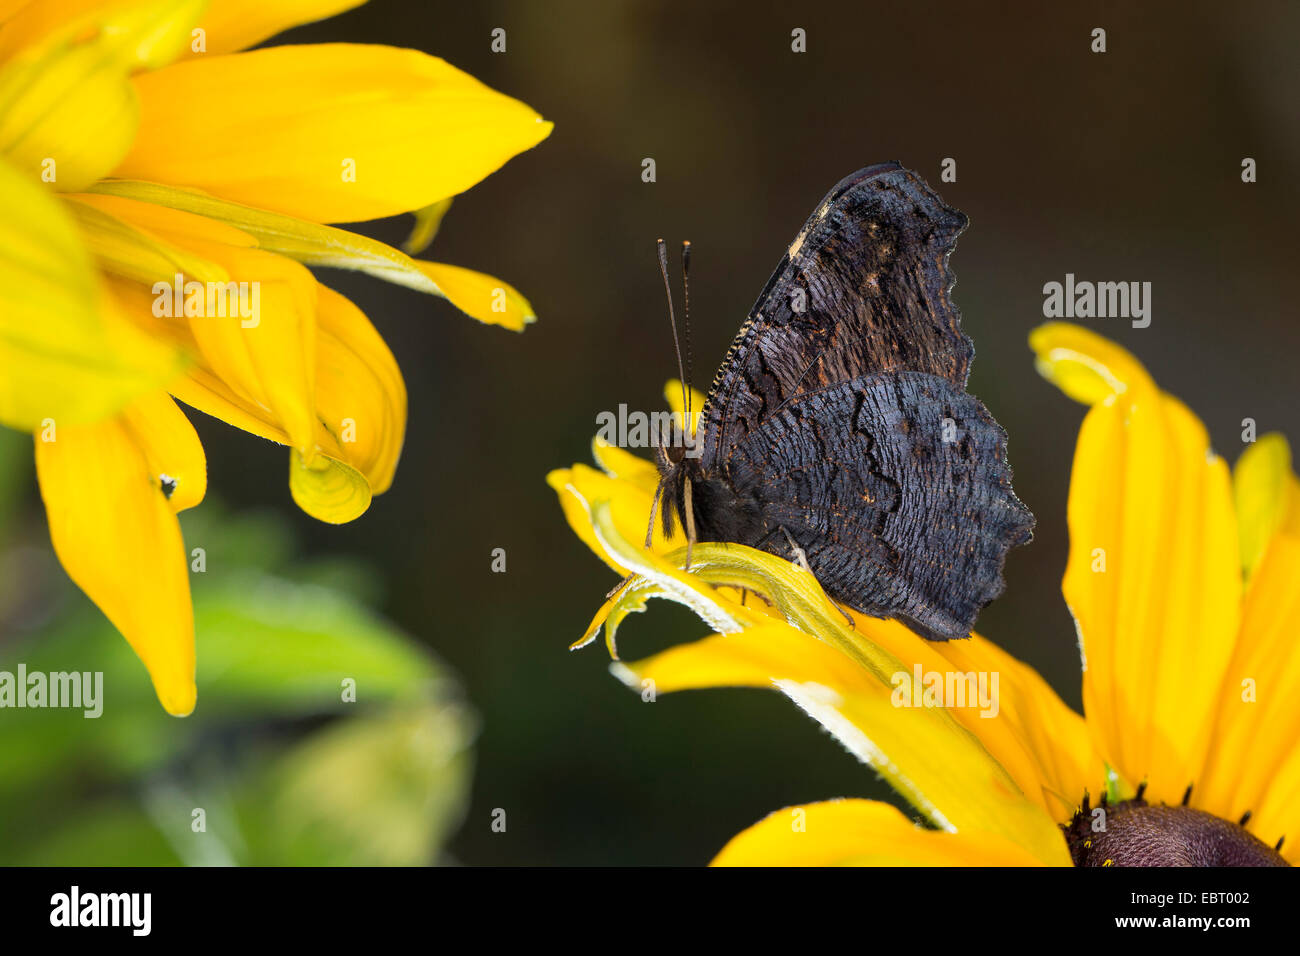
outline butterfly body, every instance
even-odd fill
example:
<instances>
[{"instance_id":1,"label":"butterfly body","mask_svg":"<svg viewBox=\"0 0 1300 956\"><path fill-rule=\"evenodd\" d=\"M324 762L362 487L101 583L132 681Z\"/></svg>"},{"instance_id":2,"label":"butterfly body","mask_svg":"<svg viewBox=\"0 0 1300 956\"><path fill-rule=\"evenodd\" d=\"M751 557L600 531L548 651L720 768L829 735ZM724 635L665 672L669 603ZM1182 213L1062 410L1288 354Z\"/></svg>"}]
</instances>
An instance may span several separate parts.
<instances>
[{"instance_id":1,"label":"butterfly body","mask_svg":"<svg viewBox=\"0 0 1300 956\"><path fill-rule=\"evenodd\" d=\"M944 204L922 180L894 163L861 170L838 184L818 206L787 252L729 350L699 418L704 441L700 458L662 457L664 525L693 524L697 540L735 542L806 561L830 597L868 615L899 618L925 637L939 640L966 637L979 610L1001 592L1005 551L1029 539L1034 519L1011 491L1005 433L965 385L973 348L948 297L953 280L946 261L967 218Z\"/></svg>"}]
</instances>

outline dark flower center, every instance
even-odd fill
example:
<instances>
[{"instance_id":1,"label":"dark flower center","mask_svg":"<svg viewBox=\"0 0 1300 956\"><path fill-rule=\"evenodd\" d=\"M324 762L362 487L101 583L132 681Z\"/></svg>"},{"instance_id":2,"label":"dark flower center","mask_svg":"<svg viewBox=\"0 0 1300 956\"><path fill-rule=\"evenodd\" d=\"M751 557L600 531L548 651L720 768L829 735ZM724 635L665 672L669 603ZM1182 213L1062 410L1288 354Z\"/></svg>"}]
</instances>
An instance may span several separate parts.
<instances>
[{"instance_id":1,"label":"dark flower center","mask_svg":"<svg viewBox=\"0 0 1300 956\"><path fill-rule=\"evenodd\" d=\"M1141 867L1164 866L1289 866L1277 849L1269 846L1241 825L1189 806L1147 805L1139 793L1136 798L1113 805L1102 804L1090 809L1087 797L1070 824L1062 826L1075 865Z\"/></svg>"}]
</instances>

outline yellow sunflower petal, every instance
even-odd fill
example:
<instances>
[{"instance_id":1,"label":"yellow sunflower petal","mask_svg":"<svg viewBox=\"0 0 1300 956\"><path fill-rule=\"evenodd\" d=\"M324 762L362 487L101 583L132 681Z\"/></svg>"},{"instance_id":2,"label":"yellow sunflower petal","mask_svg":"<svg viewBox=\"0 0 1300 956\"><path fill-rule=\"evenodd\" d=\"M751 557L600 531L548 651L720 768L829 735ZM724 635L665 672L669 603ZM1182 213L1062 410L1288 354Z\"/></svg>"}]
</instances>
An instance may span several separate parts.
<instances>
[{"instance_id":1,"label":"yellow sunflower petal","mask_svg":"<svg viewBox=\"0 0 1300 956\"><path fill-rule=\"evenodd\" d=\"M174 293L175 282L153 287L147 301L137 296L118 300L131 303L128 316L146 327L156 322L160 305L167 318L184 318L205 365L245 401L269 410L296 447L310 456L319 422L315 412L315 384L317 336L317 283L306 268L291 260L257 249L160 231L159 236L183 249L193 260L215 264L230 282L182 275L181 293ZM228 227L214 222L215 235L221 236Z\"/></svg>"},{"instance_id":2,"label":"yellow sunflower petal","mask_svg":"<svg viewBox=\"0 0 1300 956\"><path fill-rule=\"evenodd\" d=\"M941 828L961 830L968 827L999 833L1025 846L1045 862L1059 861L1066 850L1053 820L1042 808L1037 787L1029 799L974 735L944 707L901 707L898 696L912 678L912 670L866 635L835 621L833 610L813 577L792 563L739 545L697 545L691 574L683 574L673 564L622 539L607 504L597 501L590 510L597 541L617 562L659 589L652 596L666 597L692 608L718 635L628 665L614 664L615 673L636 689L650 679L658 692L712 686L750 686L779 688ZM719 595L713 584L752 588L769 596L798 628L753 614ZM617 627L617 603L609 618Z\"/></svg>"},{"instance_id":3,"label":"yellow sunflower petal","mask_svg":"<svg viewBox=\"0 0 1300 956\"><path fill-rule=\"evenodd\" d=\"M391 484L403 442L406 417L406 388L393 356L367 318L349 300L326 287L318 285L315 428L313 434L315 451L362 472L370 495L385 492ZM169 390L185 404L267 440L286 445L296 444L272 410L243 396L209 368L200 363L169 384ZM138 284L115 279L109 286L125 310L138 314L148 310L152 294ZM190 327L184 320L156 319L149 329L157 337L175 341L182 347L199 350ZM304 485L301 496L330 521L339 522L339 515L358 511L361 500L342 510L317 506L319 494ZM329 477L334 466L322 465L328 470L322 477Z\"/></svg>"},{"instance_id":4,"label":"yellow sunflower petal","mask_svg":"<svg viewBox=\"0 0 1300 956\"><path fill-rule=\"evenodd\" d=\"M337 228L228 201L193 190L142 182L114 180L95 185L94 195L158 207L192 213L209 221L231 225L242 235L254 238L260 248L292 258L307 265L361 271L386 281L445 298L474 319L519 331L536 318L531 305L514 287L490 276L454 266L414 260L401 251L376 240ZM125 216L130 208L120 207L114 210ZM132 213L130 219L139 222L139 215Z\"/></svg>"},{"instance_id":5,"label":"yellow sunflower petal","mask_svg":"<svg viewBox=\"0 0 1300 956\"><path fill-rule=\"evenodd\" d=\"M1241 584L1236 522L1227 466L1210 451L1204 427L1184 405L1154 389L1138 366L1111 376L1129 385L1119 397L1096 384L1069 380L1079 396L1101 401L1087 414L1078 439L1069 496L1070 554L1062 590L1078 625L1084 662L1084 703L1099 749L1129 787L1148 779L1150 799L1176 802L1201 769L1218 694L1237 629ZM1122 365L1114 347L1095 336L1072 336L1074 357L1053 367L1114 368Z\"/></svg>"},{"instance_id":6,"label":"yellow sunflower petal","mask_svg":"<svg viewBox=\"0 0 1300 956\"><path fill-rule=\"evenodd\" d=\"M0 33L0 150L24 173L66 191L79 191L114 168L130 149L138 121L138 102L128 76L139 68L156 68L174 58L189 39L191 27L204 5L204 0L150 0L131 4L32 3L19 10Z\"/></svg>"},{"instance_id":7,"label":"yellow sunflower petal","mask_svg":"<svg viewBox=\"0 0 1300 956\"><path fill-rule=\"evenodd\" d=\"M189 56L213 55L236 52L250 47L293 27L322 20L362 5L366 0L277 0L273 4L260 0L212 0L207 10L199 19L197 26L204 31L202 51L190 50Z\"/></svg>"},{"instance_id":8,"label":"yellow sunflower petal","mask_svg":"<svg viewBox=\"0 0 1300 956\"><path fill-rule=\"evenodd\" d=\"M1245 598L1240 634L1218 698L1219 709L1204 771L1196 780L1191 803L1224 818L1234 820L1251 811L1250 830L1271 845L1283 836L1300 845L1300 752L1294 744L1300 736L1300 648L1294 629L1300 618L1300 536L1280 533L1273 538L1250 583Z\"/></svg>"},{"instance_id":9,"label":"yellow sunflower petal","mask_svg":"<svg viewBox=\"0 0 1300 956\"><path fill-rule=\"evenodd\" d=\"M403 251L412 256L418 255L427 249L437 234L443 218L449 209L453 201L450 197L413 212L416 222L408 238L402 245Z\"/></svg>"},{"instance_id":10,"label":"yellow sunflower petal","mask_svg":"<svg viewBox=\"0 0 1300 956\"><path fill-rule=\"evenodd\" d=\"M682 383L677 379L669 379L665 385L664 390L664 396L669 405L670 409L677 417L680 426L684 415ZM688 391L692 412L691 433L698 431L700 414L706 401L706 396L697 389L689 387Z\"/></svg>"},{"instance_id":11,"label":"yellow sunflower petal","mask_svg":"<svg viewBox=\"0 0 1300 956\"><path fill-rule=\"evenodd\" d=\"M297 262L250 246L249 234L201 216L115 196L79 196L76 204L94 212L93 222L120 223L117 234L102 225L93 244L106 268L120 275L147 281L159 268L163 271L148 301L136 296L118 297L136 323L149 328L159 317L184 318L205 364L244 400L269 410L297 448L310 456L318 423L315 406L317 284L308 270ZM116 249L118 259L137 262L136 270L117 266L112 251ZM171 272L169 262L200 271L196 273Z\"/></svg>"},{"instance_id":12,"label":"yellow sunflower petal","mask_svg":"<svg viewBox=\"0 0 1300 956\"><path fill-rule=\"evenodd\" d=\"M644 494L647 504L658 486L660 477L657 467L652 463L623 449L602 440L598 437L592 442L592 452L593 458L604 472L611 478L626 482Z\"/></svg>"},{"instance_id":13,"label":"yellow sunflower petal","mask_svg":"<svg viewBox=\"0 0 1300 956\"><path fill-rule=\"evenodd\" d=\"M372 497L369 484L361 473L344 462L322 454L316 454L310 464L306 463L298 450L291 451L289 484L294 501L306 512L321 521L336 524L346 523L360 517L369 507Z\"/></svg>"},{"instance_id":14,"label":"yellow sunflower petal","mask_svg":"<svg viewBox=\"0 0 1300 956\"><path fill-rule=\"evenodd\" d=\"M1234 469L1233 480L1234 498L1238 517L1242 566L1248 578L1263 557L1268 543L1290 513L1300 514L1300 508L1297 504L1296 482L1291 470L1291 454L1286 438L1277 432L1262 436L1246 448Z\"/></svg>"},{"instance_id":15,"label":"yellow sunflower petal","mask_svg":"<svg viewBox=\"0 0 1300 956\"><path fill-rule=\"evenodd\" d=\"M162 490L172 511L176 513L195 506L203 500L206 492L206 458L196 432L186 416L165 392L153 392L143 396L123 411L122 418L130 430L149 468L150 479Z\"/></svg>"},{"instance_id":16,"label":"yellow sunflower petal","mask_svg":"<svg viewBox=\"0 0 1300 956\"><path fill-rule=\"evenodd\" d=\"M526 105L496 92L441 60L416 51L367 45L324 44L279 47L185 61L133 79L140 102L140 126L130 152L116 170L116 176L199 188L226 199L319 222L355 222L418 209L464 191L549 134L551 126Z\"/></svg>"},{"instance_id":17,"label":"yellow sunflower petal","mask_svg":"<svg viewBox=\"0 0 1300 956\"><path fill-rule=\"evenodd\" d=\"M0 198L6 213L0 220L0 368L0 423L32 432L52 424L84 424L115 414L132 398L166 383L184 369L184 357L175 349L151 339L125 320L101 289L92 263L65 208L40 187L0 160Z\"/></svg>"},{"instance_id":18,"label":"yellow sunflower petal","mask_svg":"<svg viewBox=\"0 0 1300 956\"><path fill-rule=\"evenodd\" d=\"M99 266L105 272L151 286L160 281L170 286L178 273L187 279L224 283L229 281L229 274L217 264L135 226L101 207L107 198L81 194L69 198L67 206L77 221L83 240Z\"/></svg>"},{"instance_id":19,"label":"yellow sunflower petal","mask_svg":"<svg viewBox=\"0 0 1300 956\"><path fill-rule=\"evenodd\" d=\"M128 641L148 669L161 704L171 715L184 716L193 710L196 694L194 680L194 635L187 556L176 517L156 479L160 467L193 474L192 436L173 419L180 411L156 402L143 402L132 407L127 415L93 425L59 428L56 441L36 441L36 466L54 548L69 576L94 601ZM179 454L178 464L170 464L167 444L173 442Z\"/></svg>"},{"instance_id":20,"label":"yellow sunflower petal","mask_svg":"<svg viewBox=\"0 0 1300 956\"><path fill-rule=\"evenodd\" d=\"M520 331L537 319L533 306L512 286L492 276L454 265L415 260L416 266L436 284L440 294L467 315L487 324L499 325L514 331Z\"/></svg>"},{"instance_id":21,"label":"yellow sunflower petal","mask_svg":"<svg viewBox=\"0 0 1300 956\"><path fill-rule=\"evenodd\" d=\"M547 477L548 484L557 492L564 512L576 534L604 561L622 576L629 573L628 568L619 563L617 557L608 552L595 537L589 505L596 501L607 501L621 537L643 543L649 522L651 506L651 492L629 482L611 478L604 473L576 463L572 468L552 471ZM664 537L661 523L657 518L653 526L652 549L660 554L684 545L686 539L678 526L671 537Z\"/></svg>"},{"instance_id":22,"label":"yellow sunflower petal","mask_svg":"<svg viewBox=\"0 0 1300 956\"><path fill-rule=\"evenodd\" d=\"M1115 343L1085 328L1068 323L1054 322L1040 325L1030 334L1030 345L1036 355L1036 367L1042 376L1057 386L1068 396L1085 404L1096 405L1131 388L1148 388L1152 385L1149 375L1132 354Z\"/></svg>"},{"instance_id":23,"label":"yellow sunflower petal","mask_svg":"<svg viewBox=\"0 0 1300 956\"><path fill-rule=\"evenodd\" d=\"M1264 436L1243 455L1235 473L1238 510L1252 531L1242 534L1243 556L1252 571L1244 598L1240 633L1223 682L1215 737L1208 754L1206 768L1193 793L1194 804L1229 820L1251 811L1250 830L1271 845L1285 835L1291 844L1282 850L1292 862L1300 862L1300 750L1293 743L1300 735L1300 713L1294 704L1300 697L1300 645L1295 641L1294 625L1300 618L1300 483L1291 471L1289 449L1281 435Z\"/></svg>"},{"instance_id":24,"label":"yellow sunflower petal","mask_svg":"<svg viewBox=\"0 0 1300 956\"><path fill-rule=\"evenodd\" d=\"M997 835L975 831L953 833L925 829L909 821L895 807L874 800L843 799L780 809L731 839L710 865L714 866L831 866L852 865L875 866L1041 866L1043 862L1013 842Z\"/></svg>"},{"instance_id":25,"label":"yellow sunflower petal","mask_svg":"<svg viewBox=\"0 0 1300 956\"><path fill-rule=\"evenodd\" d=\"M990 719L978 708L953 708L953 713L974 733L1029 797L1036 797L1057 822L1064 822L1074 815L1085 793L1099 795L1106 775L1105 764L1095 750L1087 724L1081 715L1069 708L1035 670L976 633L969 640L927 643L904 627L888 622L877 622L872 632L885 647L904 646L895 651L907 661L916 661L924 650L936 652L955 673L997 675L997 714ZM867 619L858 615L860 629Z\"/></svg>"},{"instance_id":26,"label":"yellow sunflower petal","mask_svg":"<svg viewBox=\"0 0 1300 956\"><path fill-rule=\"evenodd\" d=\"M1046 862L1064 862L1065 847L1055 823L1038 804L1027 799L976 738L943 708L903 708L896 703L895 689L830 645L784 624L772 622L736 634L718 635L672 648L644 661L612 665L616 674L637 691L650 682L656 693L707 687L742 686L779 689L841 741L856 756L879 773L916 808L940 828L961 832L969 828L1004 835ZM910 678L910 672L898 661L895 672Z\"/></svg>"},{"instance_id":27,"label":"yellow sunflower petal","mask_svg":"<svg viewBox=\"0 0 1300 956\"><path fill-rule=\"evenodd\" d=\"M346 451L346 461L366 477L371 494L381 494L390 488L404 441L407 408L405 384L395 358L364 313L346 298L324 286L318 286L318 348L316 374L316 406L318 420L331 432Z\"/></svg>"}]
</instances>

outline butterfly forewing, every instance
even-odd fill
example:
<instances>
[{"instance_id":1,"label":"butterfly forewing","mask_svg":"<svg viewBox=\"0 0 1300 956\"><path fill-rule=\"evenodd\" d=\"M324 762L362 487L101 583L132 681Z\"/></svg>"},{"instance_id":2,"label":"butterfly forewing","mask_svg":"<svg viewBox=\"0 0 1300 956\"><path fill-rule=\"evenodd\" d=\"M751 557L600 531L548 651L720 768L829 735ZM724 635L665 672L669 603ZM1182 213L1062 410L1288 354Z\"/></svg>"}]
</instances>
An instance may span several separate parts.
<instances>
[{"instance_id":1,"label":"butterfly forewing","mask_svg":"<svg viewBox=\"0 0 1300 956\"><path fill-rule=\"evenodd\" d=\"M873 166L845 178L823 199L789 247L733 343L711 389L702 420L709 438L701 463L707 471L736 442L796 394L868 374L907 369L930 372L964 387L974 349L960 328L960 314L948 298L954 280L947 266L948 256L968 219L945 205L921 179L894 163Z\"/></svg>"}]
</instances>

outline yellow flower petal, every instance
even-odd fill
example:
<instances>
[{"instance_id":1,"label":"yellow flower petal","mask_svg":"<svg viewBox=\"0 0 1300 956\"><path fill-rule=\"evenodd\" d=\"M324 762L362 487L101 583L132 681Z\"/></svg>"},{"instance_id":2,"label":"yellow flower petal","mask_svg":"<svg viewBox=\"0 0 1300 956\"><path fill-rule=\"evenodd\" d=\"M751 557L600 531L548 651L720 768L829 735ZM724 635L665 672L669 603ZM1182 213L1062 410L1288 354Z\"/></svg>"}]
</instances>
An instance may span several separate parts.
<instances>
[{"instance_id":1,"label":"yellow flower petal","mask_svg":"<svg viewBox=\"0 0 1300 956\"><path fill-rule=\"evenodd\" d=\"M832 866L851 865L874 866L1041 866L1043 862L1012 842L995 835L976 831L954 833L923 829L909 821L894 807L876 801L845 799L780 809L733 838L710 864L714 866Z\"/></svg>"},{"instance_id":2,"label":"yellow flower petal","mask_svg":"<svg viewBox=\"0 0 1300 956\"><path fill-rule=\"evenodd\" d=\"M414 260L417 267L436 284L440 294L469 316L487 324L499 325L514 331L521 331L537 318L532 306L514 287L492 276L454 265Z\"/></svg>"},{"instance_id":3,"label":"yellow flower petal","mask_svg":"<svg viewBox=\"0 0 1300 956\"><path fill-rule=\"evenodd\" d=\"M427 249L437 234L442 220L452 204L452 198L448 197L414 212L416 222L411 233L402 245L403 251L412 256L418 255Z\"/></svg>"},{"instance_id":4,"label":"yellow flower petal","mask_svg":"<svg viewBox=\"0 0 1300 956\"><path fill-rule=\"evenodd\" d=\"M200 188L228 200L320 222L354 222L418 209L468 189L516 155L545 139L552 127L525 104L495 92L441 60L415 51L379 46L324 44L280 47L184 61L134 79L141 110L140 127L131 150L116 171L115 176Z\"/></svg>"},{"instance_id":5,"label":"yellow flower petal","mask_svg":"<svg viewBox=\"0 0 1300 956\"><path fill-rule=\"evenodd\" d=\"M346 451L346 461L365 476L371 494L381 494L390 488L404 441L407 408L405 385L397 363L386 344L362 311L347 299L324 286L318 286L318 344L316 374L316 406L318 420L332 433Z\"/></svg>"},{"instance_id":6,"label":"yellow flower petal","mask_svg":"<svg viewBox=\"0 0 1300 956\"><path fill-rule=\"evenodd\" d=\"M143 396L122 412L122 420L130 430L148 466L150 479L162 490L173 514L198 505L205 497L207 480L205 455L194 427L168 395L160 391Z\"/></svg>"},{"instance_id":7,"label":"yellow flower petal","mask_svg":"<svg viewBox=\"0 0 1300 956\"><path fill-rule=\"evenodd\" d=\"M1300 516L1300 497L1296 490L1296 480L1292 474L1290 448L1284 436L1274 433L1263 436L1248 446L1236 465L1233 476L1234 498L1238 517L1242 566L1248 578L1263 557L1267 545L1291 512Z\"/></svg>"},{"instance_id":8,"label":"yellow flower petal","mask_svg":"<svg viewBox=\"0 0 1300 956\"><path fill-rule=\"evenodd\" d=\"M1237 532L1228 471L1223 460L1211 454L1203 426L1180 402L1151 390L1126 393L1124 401L1096 406L1087 415L1078 440L1069 498L1070 555L1062 590L1078 625L1084 659L1084 703L1089 722L1097 734L1098 747L1130 786L1149 779L1148 798L1176 803L1201 767L1220 684L1237 631L1241 585Z\"/></svg>"},{"instance_id":9,"label":"yellow flower petal","mask_svg":"<svg viewBox=\"0 0 1300 956\"><path fill-rule=\"evenodd\" d=\"M648 507L650 498L658 487L660 477L657 467L652 463L625 450L596 438L591 445L593 458L608 477L630 484L636 490L641 492ZM643 499L636 497L638 502Z\"/></svg>"},{"instance_id":10,"label":"yellow flower petal","mask_svg":"<svg viewBox=\"0 0 1300 956\"><path fill-rule=\"evenodd\" d=\"M322 20L362 5L366 0L277 0L273 4L261 0L212 0L206 12L199 18L198 26L204 30L204 52L190 51L189 56L202 56L236 52L250 47L293 27Z\"/></svg>"},{"instance_id":11,"label":"yellow flower petal","mask_svg":"<svg viewBox=\"0 0 1300 956\"><path fill-rule=\"evenodd\" d=\"M190 28L204 5L203 0L151 0L147 2L85 5L81 4L32 3L21 9L0 34L0 150L25 174L51 182L56 189L79 191L112 170L129 151L139 118L136 94L128 78L136 69L157 67L173 59L188 40Z\"/></svg>"},{"instance_id":12,"label":"yellow flower petal","mask_svg":"<svg viewBox=\"0 0 1300 956\"><path fill-rule=\"evenodd\" d=\"M230 275L217 264L162 239L158 235L139 229L103 208L105 198L80 194L70 198L67 206L77 221L83 240L102 271L151 286L160 281L172 286L176 274L201 282L227 283Z\"/></svg>"},{"instance_id":13,"label":"yellow flower petal","mask_svg":"<svg viewBox=\"0 0 1300 956\"><path fill-rule=\"evenodd\" d=\"M573 530L598 556L622 576L630 572L596 540L588 504L598 500L608 502L622 537L643 543L649 522L651 503L651 493L627 482L613 479L599 471L577 463L573 468L553 470L547 477L547 482L558 494L562 508ZM656 520L653 527L652 549L660 554L685 544L685 537L677 527L671 538L664 538L661 521Z\"/></svg>"},{"instance_id":14,"label":"yellow flower petal","mask_svg":"<svg viewBox=\"0 0 1300 956\"><path fill-rule=\"evenodd\" d=\"M660 588L654 596L667 597L692 609L719 634L630 665L615 664L615 673L638 690L643 680L653 681L657 692L712 686L777 687L836 736L853 753L878 772L939 827L960 831L968 827L1004 835L1029 848L1044 862L1061 862L1066 851L1057 826L1039 803L1038 787L1029 799L977 739L945 708L899 706L895 688L912 677L911 668L865 635L838 622L815 580L800 568L774 556L737 545L698 545L691 575L683 574L664 560L621 539L607 505L599 501L590 509L596 538L618 562ZM757 616L722 598L710 584L752 588L768 596L798 628L776 621L756 622ZM644 598L634 593L633 600L643 606Z\"/></svg>"},{"instance_id":15,"label":"yellow flower petal","mask_svg":"<svg viewBox=\"0 0 1300 956\"><path fill-rule=\"evenodd\" d=\"M1053 322L1039 326L1030 334L1030 346L1036 354L1036 367L1041 374L1070 397L1085 404L1096 405L1131 388L1145 389L1153 387L1149 376L1139 362L1124 348L1087 329L1069 323Z\"/></svg>"},{"instance_id":16,"label":"yellow flower petal","mask_svg":"<svg viewBox=\"0 0 1300 956\"><path fill-rule=\"evenodd\" d=\"M907 661L925 660L923 653L933 651L956 673L998 675L998 714L990 720L977 708L951 708L955 716L980 739L993 757L1006 768L1023 792L1037 800L1057 822L1067 822L1078 808L1085 793L1098 796L1106 776L1105 763L1096 752L1085 719L1067 706L1035 670L976 633L969 640L928 643L895 622L877 622L871 633L887 648L904 645L896 652ZM944 669L926 662L925 669L933 671ZM860 629L869 619L857 615Z\"/></svg>"},{"instance_id":17,"label":"yellow flower petal","mask_svg":"<svg viewBox=\"0 0 1300 956\"><path fill-rule=\"evenodd\" d=\"M318 423L315 411L315 380L317 285L307 268L291 260L240 244L226 244L229 227L217 222L207 227L212 238L198 238L202 218L187 215L182 232L169 232L169 224L159 217L151 223L159 238L183 250L189 261L217 267L216 279L182 274L181 303L171 289L155 285L148 300L136 295L118 296L134 321L146 327L155 324L160 300L169 317L183 317L205 364L246 402L269 409L278 425L290 436L292 445L311 455ZM209 282L222 282L222 277L243 287L248 295L242 301L233 295L212 297ZM123 214L130 204L122 203L114 210ZM174 315L182 307L186 315Z\"/></svg>"},{"instance_id":18,"label":"yellow flower petal","mask_svg":"<svg viewBox=\"0 0 1300 956\"><path fill-rule=\"evenodd\" d=\"M1251 812L1250 830L1271 846L1281 837L1300 845L1300 752L1294 744L1300 735L1300 645L1296 642L1295 625L1300 619L1300 537L1281 533L1274 537L1251 580L1245 599L1240 634L1219 695L1215 733L1203 772L1197 777L1192 796L1192 804L1226 819L1237 820L1247 811Z\"/></svg>"},{"instance_id":19,"label":"yellow flower petal","mask_svg":"<svg viewBox=\"0 0 1300 956\"><path fill-rule=\"evenodd\" d=\"M40 430L46 420L59 425L85 424L113 415L134 397L162 385L183 371L184 359L178 351L148 337L123 318L101 289L93 265L66 210L41 187L0 161L0 197L6 212L0 219L0 368L0 423L28 431Z\"/></svg>"},{"instance_id":20,"label":"yellow flower petal","mask_svg":"<svg viewBox=\"0 0 1300 956\"><path fill-rule=\"evenodd\" d=\"M365 478L360 472L343 462L322 454L315 455L310 464L305 463L300 453L295 449L291 452L289 485L294 501L307 513L323 522L339 524L354 520L367 510L371 501L371 491Z\"/></svg>"},{"instance_id":21,"label":"yellow flower petal","mask_svg":"<svg viewBox=\"0 0 1300 956\"><path fill-rule=\"evenodd\" d=\"M367 486L365 497L385 491L391 484L403 443L406 417L406 393L401 374L390 351L364 314L344 296L318 285L316 380L313 450L362 472ZM211 369L199 364L169 385L170 392L188 405L262 438L286 445L296 444L272 410L237 392ZM354 504L341 508L319 504L323 492L306 483L300 487L301 498L312 505L312 515L337 523L343 514L364 512L361 499L344 494ZM141 314L148 310L153 295L138 284L113 279L111 290L127 311ZM192 350L199 348L185 320L155 319L150 332L161 338L167 337ZM323 464L324 473L302 476L304 481L339 480L333 465ZM345 470L343 488L350 489L354 480Z\"/></svg>"},{"instance_id":22,"label":"yellow flower petal","mask_svg":"<svg viewBox=\"0 0 1300 956\"><path fill-rule=\"evenodd\" d=\"M685 409L682 402L683 392L681 382L677 379L669 379L664 388L664 396L669 405L670 409L678 418L678 425L682 424ZM692 412L691 433L693 434L698 430L700 414L706 401L706 395L693 387L688 390Z\"/></svg>"},{"instance_id":23,"label":"yellow flower petal","mask_svg":"<svg viewBox=\"0 0 1300 956\"><path fill-rule=\"evenodd\" d=\"M458 267L415 260L398 250L378 241L345 230L212 197L198 191L142 182L113 180L95 185L94 193L104 198L140 200L136 205L149 204L192 213L211 221L234 226L240 235L254 237L259 247L310 265L363 272L392 283L445 298L462 311L483 322L502 325L518 332L535 318L532 307L516 289L496 278Z\"/></svg>"},{"instance_id":24,"label":"yellow flower petal","mask_svg":"<svg viewBox=\"0 0 1300 956\"><path fill-rule=\"evenodd\" d=\"M161 704L171 714L182 717L193 710L196 694L194 680L194 635L187 556L175 514L157 481L160 468L193 476L197 441L174 416L184 417L174 405L149 400L133 406L126 415L93 425L59 427L55 441L36 440L36 465L54 548L69 576L94 601L128 641L148 669ZM172 448L178 453L176 465L170 462Z\"/></svg>"}]
</instances>

